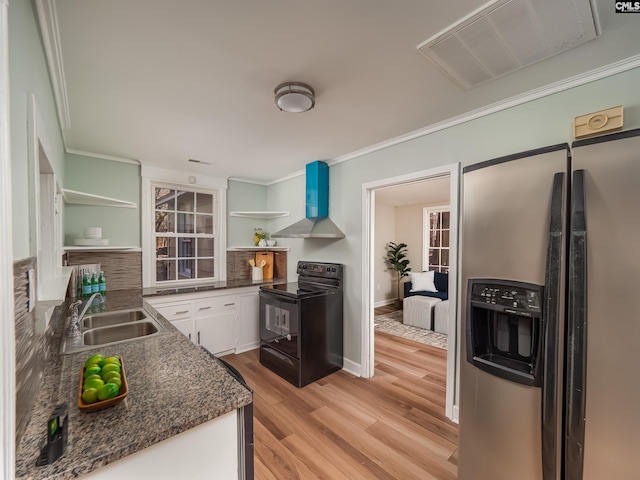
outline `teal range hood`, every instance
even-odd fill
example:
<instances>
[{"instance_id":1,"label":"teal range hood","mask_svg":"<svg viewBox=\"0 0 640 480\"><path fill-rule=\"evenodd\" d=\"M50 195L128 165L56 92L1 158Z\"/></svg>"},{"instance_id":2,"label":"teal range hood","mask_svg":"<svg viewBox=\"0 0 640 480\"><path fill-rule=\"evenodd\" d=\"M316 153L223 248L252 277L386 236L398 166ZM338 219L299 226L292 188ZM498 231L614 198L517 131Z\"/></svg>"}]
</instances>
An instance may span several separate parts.
<instances>
[{"instance_id":1,"label":"teal range hood","mask_svg":"<svg viewBox=\"0 0 640 480\"><path fill-rule=\"evenodd\" d=\"M306 217L299 221L277 232L270 235L273 238L345 238L344 234L334 223L328 216L329 175L328 169L328 165L324 162L317 160L306 165Z\"/></svg>"}]
</instances>

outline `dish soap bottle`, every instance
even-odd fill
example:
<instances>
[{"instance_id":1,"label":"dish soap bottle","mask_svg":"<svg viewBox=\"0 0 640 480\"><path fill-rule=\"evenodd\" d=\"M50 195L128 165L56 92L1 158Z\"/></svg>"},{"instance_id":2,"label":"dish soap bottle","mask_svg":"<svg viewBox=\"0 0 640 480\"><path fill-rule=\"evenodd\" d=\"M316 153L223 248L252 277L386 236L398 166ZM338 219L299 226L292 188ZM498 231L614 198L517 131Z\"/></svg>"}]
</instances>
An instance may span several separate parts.
<instances>
[{"instance_id":1,"label":"dish soap bottle","mask_svg":"<svg viewBox=\"0 0 640 480\"><path fill-rule=\"evenodd\" d=\"M99 288L99 292L104 295L106 292L106 279L103 271L100 271L100 275L98 280Z\"/></svg>"}]
</instances>

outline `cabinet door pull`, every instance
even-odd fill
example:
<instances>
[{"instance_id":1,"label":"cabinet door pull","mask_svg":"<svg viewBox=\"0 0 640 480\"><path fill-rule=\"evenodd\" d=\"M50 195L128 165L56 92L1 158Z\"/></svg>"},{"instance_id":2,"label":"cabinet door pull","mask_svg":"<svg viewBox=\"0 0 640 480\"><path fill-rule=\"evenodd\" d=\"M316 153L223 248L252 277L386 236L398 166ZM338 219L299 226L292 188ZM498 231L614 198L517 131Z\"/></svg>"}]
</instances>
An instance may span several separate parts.
<instances>
[{"instance_id":1,"label":"cabinet door pull","mask_svg":"<svg viewBox=\"0 0 640 480\"><path fill-rule=\"evenodd\" d=\"M199 307L200 312L202 310L207 310L211 308L211 306L208 306L204 307Z\"/></svg>"},{"instance_id":2,"label":"cabinet door pull","mask_svg":"<svg viewBox=\"0 0 640 480\"><path fill-rule=\"evenodd\" d=\"M197 344L200 345L200 333L198 330L197 335Z\"/></svg>"},{"instance_id":3,"label":"cabinet door pull","mask_svg":"<svg viewBox=\"0 0 640 480\"><path fill-rule=\"evenodd\" d=\"M227 306L231 306L235 305L235 302L231 303L224 304L225 308Z\"/></svg>"},{"instance_id":4,"label":"cabinet door pull","mask_svg":"<svg viewBox=\"0 0 640 480\"><path fill-rule=\"evenodd\" d=\"M188 338L191 342L191 336L192 336L190 332L188 335Z\"/></svg>"},{"instance_id":5,"label":"cabinet door pull","mask_svg":"<svg viewBox=\"0 0 640 480\"><path fill-rule=\"evenodd\" d=\"M184 311L181 311L177 312L176 311L174 315L178 315L185 314L189 312L188 310Z\"/></svg>"}]
</instances>

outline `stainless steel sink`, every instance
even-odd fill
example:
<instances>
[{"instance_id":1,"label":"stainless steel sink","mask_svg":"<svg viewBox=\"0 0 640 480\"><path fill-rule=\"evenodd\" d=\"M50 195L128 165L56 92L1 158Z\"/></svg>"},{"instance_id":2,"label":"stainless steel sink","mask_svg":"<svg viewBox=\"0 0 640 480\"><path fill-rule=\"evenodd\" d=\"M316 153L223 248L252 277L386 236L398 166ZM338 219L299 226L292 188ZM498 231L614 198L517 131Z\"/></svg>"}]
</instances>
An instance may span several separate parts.
<instances>
[{"instance_id":1,"label":"stainless steel sink","mask_svg":"<svg viewBox=\"0 0 640 480\"><path fill-rule=\"evenodd\" d=\"M130 310L102 313L85 317L82 322L82 326L86 329L89 329L115 325L143 320L147 318L147 315L143 309L136 309L134 310Z\"/></svg>"},{"instance_id":2,"label":"stainless steel sink","mask_svg":"<svg viewBox=\"0 0 640 480\"><path fill-rule=\"evenodd\" d=\"M102 328L97 328L86 331L83 335L83 341L85 345L101 345L110 344L121 341L150 335L158 332L158 328L148 320L143 322L124 324Z\"/></svg>"},{"instance_id":3,"label":"stainless steel sink","mask_svg":"<svg viewBox=\"0 0 640 480\"><path fill-rule=\"evenodd\" d=\"M63 335L60 348L60 354L69 354L84 351L98 347L118 344L166 334L165 328L152 316L143 309L130 309L91 315L81 320L81 335L73 338ZM71 319L66 319L68 324Z\"/></svg>"}]
</instances>

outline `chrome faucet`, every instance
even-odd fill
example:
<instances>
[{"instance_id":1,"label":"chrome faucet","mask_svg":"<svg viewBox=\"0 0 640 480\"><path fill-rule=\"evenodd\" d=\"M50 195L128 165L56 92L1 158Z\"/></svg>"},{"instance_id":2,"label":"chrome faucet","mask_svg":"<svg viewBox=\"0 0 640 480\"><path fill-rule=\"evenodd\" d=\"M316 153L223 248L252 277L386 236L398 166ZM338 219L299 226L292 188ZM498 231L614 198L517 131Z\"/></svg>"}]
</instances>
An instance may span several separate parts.
<instances>
[{"instance_id":1,"label":"chrome faucet","mask_svg":"<svg viewBox=\"0 0 640 480\"><path fill-rule=\"evenodd\" d=\"M75 302L70 305L71 316L71 320L66 334L68 338L72 338L80 336L80 323L84 317L85 313L92 304L95 298L99 297L101 304L104 300L101 293L94 293L88 300L80 314L78 314L78 307L84 303L80 300Z\"/></svg>"}]
</instances>

